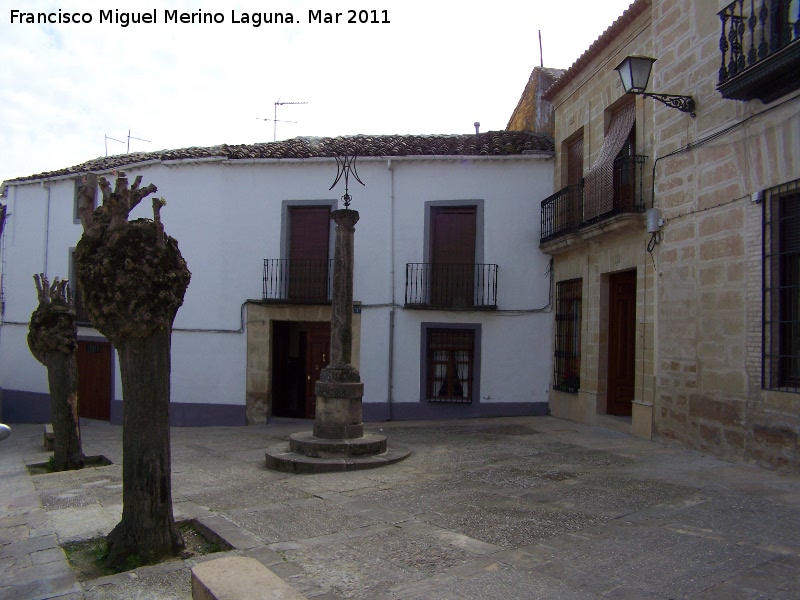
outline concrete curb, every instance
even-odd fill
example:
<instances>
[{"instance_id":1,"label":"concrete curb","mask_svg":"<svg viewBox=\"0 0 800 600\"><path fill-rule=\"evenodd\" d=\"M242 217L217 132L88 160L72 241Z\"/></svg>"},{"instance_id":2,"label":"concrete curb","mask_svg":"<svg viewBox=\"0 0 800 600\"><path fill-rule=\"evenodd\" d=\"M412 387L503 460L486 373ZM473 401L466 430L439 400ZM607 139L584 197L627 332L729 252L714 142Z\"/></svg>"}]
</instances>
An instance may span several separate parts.
<instances>
[{"instance_id":1,"label":"concrete curb","mask_svg":"<svg viewBox=\"0 0 800 600\"><path fill-rule=\"evenodd\" d=\"M192 568L192 600L307 600L305 596L296 591L256 559L244 557L226 557L205 562Z\"/></svg>"}]
</instances>

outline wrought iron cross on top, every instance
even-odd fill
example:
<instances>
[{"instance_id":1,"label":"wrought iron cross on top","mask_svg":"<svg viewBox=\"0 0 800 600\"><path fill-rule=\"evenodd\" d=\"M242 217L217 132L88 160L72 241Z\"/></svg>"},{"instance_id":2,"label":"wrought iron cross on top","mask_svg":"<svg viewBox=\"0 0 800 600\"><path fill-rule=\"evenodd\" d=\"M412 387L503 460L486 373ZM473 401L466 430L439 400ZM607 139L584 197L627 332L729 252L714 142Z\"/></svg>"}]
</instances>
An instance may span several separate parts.
<instances>
[{"instance_id":1,"label":"wrought iron cross on top","mask_svg":"<svg viewBox=\"0 0 800 600\"><path fill-rule=\"evenodd\" d=\"M337 163L337 175L329 190L332 190L344 175L345 187L345 193L341 198L344 204L345 209L348 209L352 198L349 194L349 177L351 173L358 183L365 186L358 176L355 164L357 156L354 153L351 157L346 154L341 157L335 156Z\"/></svg>"}]
</instances>

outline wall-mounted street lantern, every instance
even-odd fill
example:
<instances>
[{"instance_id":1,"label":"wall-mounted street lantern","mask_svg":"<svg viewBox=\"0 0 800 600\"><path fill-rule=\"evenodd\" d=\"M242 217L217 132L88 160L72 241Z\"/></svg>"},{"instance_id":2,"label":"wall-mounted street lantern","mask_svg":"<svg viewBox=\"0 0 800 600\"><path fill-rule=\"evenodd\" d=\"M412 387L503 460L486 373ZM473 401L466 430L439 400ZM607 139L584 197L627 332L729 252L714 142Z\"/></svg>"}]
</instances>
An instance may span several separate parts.
<instances>
[{"instance_id":1,"label":"wall-mounted street lantern","mask_svg":"<svg viewBox=\"0 0 800 600\"><path fill-rule=\"evenodd\" d=\"M650 57L632 55L625 58L615 69L619 73L625 92L653 98L669 106L688 113L695 118L695 102L691 96L651 93L645 92L649 81L652 65L657 60Z\"/></svg>"}]
</instances>

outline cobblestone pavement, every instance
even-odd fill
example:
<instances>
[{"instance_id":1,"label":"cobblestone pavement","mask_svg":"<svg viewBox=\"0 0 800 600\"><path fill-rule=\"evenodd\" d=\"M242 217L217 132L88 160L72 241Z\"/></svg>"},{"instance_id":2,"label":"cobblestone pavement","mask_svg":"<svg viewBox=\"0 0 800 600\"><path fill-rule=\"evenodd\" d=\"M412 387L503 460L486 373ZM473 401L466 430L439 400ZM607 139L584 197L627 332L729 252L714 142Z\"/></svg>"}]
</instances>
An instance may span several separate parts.
<instances>
[{"instance_id":1,"label":"cobblestone pavement","mask_svg":"<svg viewBox=\"0 0 800 600\"><path fill-rule=\"evenodd\" d=\"M366 428L387 434L390 445L402 445L414 451L405 461L376 470L296 476L266 470L263 451L297 431L310 430L310 422L287 421L242 428L173 428L173 502L177 519L194 518L234 546L227 553L147 567L89 582L76 582L60 545L108 533L121 515L121 428L97 421L82 421L84 453L108 457L114 464L59 474L30 475L25 465L46 462L41 425L14 425L12 437L0 443L0 599L190 598L190 568L197 561L233 554L255 557L305 596L318 599L491 599L528 598L585 599L797 599L800 592L800 476L769 471L549 417L371 424Z\"/></svg>"}]
</instances>

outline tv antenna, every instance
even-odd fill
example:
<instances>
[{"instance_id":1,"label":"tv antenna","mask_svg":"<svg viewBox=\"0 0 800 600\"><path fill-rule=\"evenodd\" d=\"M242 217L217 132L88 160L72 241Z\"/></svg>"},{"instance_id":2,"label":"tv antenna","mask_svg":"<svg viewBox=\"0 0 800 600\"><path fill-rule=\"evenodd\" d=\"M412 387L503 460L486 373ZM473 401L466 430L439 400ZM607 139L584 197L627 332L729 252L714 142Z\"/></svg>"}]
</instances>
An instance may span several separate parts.
<instances>
[{"instance_id":1,"label":"tv antenna","mask_svg":"<svg viewBox=\"0 0 800 600\"><path fill-rule=\"evenodd\" d=\"M114 138L109 136L106 133L105 138L105 156L108 156L108 149L107 144L108 140L111 140L119 143L123 143L124 144L125 142Z\"/></svg>"},{"instance_id":2,"label":"tv antenna","mask_svg":"<svg viewBox=\"0 0 800 600\"><path fill-rule=\"evenodd\" d=\"M292 123L296 123L295 121L281 120L277 120L277 110L278 106L287 105L301 105L308 104L308 102L299 102L281 101L280 99L274 103L274 115L273 119L265 118L257 118L257 120L272 121L273 123L273 141L276 141L277 133L277 122Z\"/></svg>"},{"instance_id":3,"label":"tv antenna","mask_svg":"<svg viewBox=\"0 0 800 600\"><path fill-rule=\"evenodd\" d=\"M130 149L130 140L132 139L147 142L149 143L151 141L141 138L135 137L131 135L130 129L128 130L127 143L127 149L126 153L129 153Z\"/></svg>"}]
</instances>

